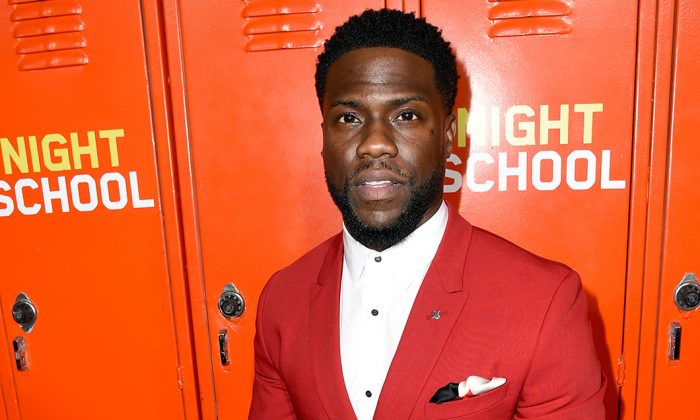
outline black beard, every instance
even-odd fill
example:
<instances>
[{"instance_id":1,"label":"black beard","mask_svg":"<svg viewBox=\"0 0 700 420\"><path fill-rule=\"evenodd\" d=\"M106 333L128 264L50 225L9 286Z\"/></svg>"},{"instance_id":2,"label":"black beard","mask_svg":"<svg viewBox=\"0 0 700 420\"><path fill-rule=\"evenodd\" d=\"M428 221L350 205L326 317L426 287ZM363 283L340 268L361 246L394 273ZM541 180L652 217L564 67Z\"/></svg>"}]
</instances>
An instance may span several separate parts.
<instances>
[{"instance_id":1,"label":"black beard","mask_svg":"<svg viewBox=\"0 0 700 420\"><path fill-rule=\"evenodd\" d=\"M330 195L341 213L346 227L351 236L366 247L380 252L402 241L416 229L428 209L440 198L442 193L445 173L445 165L443 163L431 173L430 177L420 184L416 184L415 178L409 178L408 186L409 190L409 200L397 219L385 227L379 228L369 226L362 221L352 208L349 197L349 183L346 179L342 188L332 183L326 172L326 182Z\"/></svg>"}]
</instances>

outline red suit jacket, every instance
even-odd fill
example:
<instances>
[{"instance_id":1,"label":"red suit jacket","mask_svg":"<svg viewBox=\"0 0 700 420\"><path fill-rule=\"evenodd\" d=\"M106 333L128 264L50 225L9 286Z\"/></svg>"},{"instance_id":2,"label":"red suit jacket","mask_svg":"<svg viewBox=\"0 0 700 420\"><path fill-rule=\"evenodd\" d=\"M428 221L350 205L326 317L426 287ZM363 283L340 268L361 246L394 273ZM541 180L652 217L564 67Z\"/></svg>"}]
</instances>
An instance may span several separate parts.
<instances>
[{"instance_id":1,"label":"red suit jacket","mask_svg":"<svg viewBox=\"0 0 700 420\"><path fill-rule=\"evenodd\" d=\"M466 418L501 419L521 418L591 420L604 418L603 399L605 384L593 345L585 298L578 275L566 266L540 258L486 231L473 227L456 212L450 209L446 232L418 293L379 398L374 419L425 419ZM260 298L256 323L255 352L255 376L250 419L355 419L354 413L344 385L339 349L339 298L343 253L342 234L337 234L270 278ZM471 375L506 378L507 384L483 394L437 405L428 402L435 392L450 382L459 382ZM440 310L439 320L432 317L434 310Z\"/></svg>"}]
</instances>

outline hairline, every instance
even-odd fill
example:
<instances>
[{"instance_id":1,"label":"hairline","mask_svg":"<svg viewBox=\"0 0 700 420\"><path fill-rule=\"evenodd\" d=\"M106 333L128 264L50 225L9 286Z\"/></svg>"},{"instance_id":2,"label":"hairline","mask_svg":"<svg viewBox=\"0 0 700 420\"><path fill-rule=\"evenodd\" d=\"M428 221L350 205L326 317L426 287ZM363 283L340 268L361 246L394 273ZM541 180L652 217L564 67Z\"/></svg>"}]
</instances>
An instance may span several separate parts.
<instances>
[{"instance_id":1,"label":"hairline","mask_svg":"<svg viewBox=\"0 0 700 420\"><path fill-rule=\"evenodd\" d=\"M391 49L400 50L411 54L414 56L419 58L429 64L432 70L432 74L433 84L437 91L441 99L441 103L447 114L451 113L451 109L447 109L447 104L444 103L444 98L439 85L437 75L437 70L434 63L419 54L407 48L403 48L399 46L358 46L358 47L350 49L337 57L329 64L325 73L323 89L324 95L325 96L327 89L328 75L332 67L344 57L353 52L368 49ZM321 111L323 111L324 98L319 98L319 104L321 107Z\"/></svg>"}]
</instances>

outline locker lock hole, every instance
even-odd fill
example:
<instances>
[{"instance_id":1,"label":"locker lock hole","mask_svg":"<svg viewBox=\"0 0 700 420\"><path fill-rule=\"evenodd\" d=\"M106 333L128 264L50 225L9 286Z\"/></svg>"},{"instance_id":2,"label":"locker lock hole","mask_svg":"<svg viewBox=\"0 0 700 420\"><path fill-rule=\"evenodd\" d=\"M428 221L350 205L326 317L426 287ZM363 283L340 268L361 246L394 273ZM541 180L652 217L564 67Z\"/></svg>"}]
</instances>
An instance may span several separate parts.
<instances>
[{"instance_id":1,"label":"locker lock hole","mask_svg":"<svg viewBox=\"0 0 700 420\"><path fill-rule=\"evenodd\" d=\"M229 282L225 287L219 298L218 304L218 308L221 314L226 318L236 318L241 316L245 309L245 302L243 297L233 285Z\"/></svg>"},{"instance_id":2,"label":"locker lock hole","mask_svg":"<svg viewBox=\"0 0 700 420\"><path fill-rule=\"evenodd\" d=\"M692 273L686 273L682 280L679 283L676 288L674 295L674 300L677 307L684 311L690 311L696 309L700 304L700 284L696 276Z\"/></svg>"},{"instance_id":3,"label":"locker lock hole","mask_svg":"<svg viewBox=\"0 0 700 420\"><path fill-rule=\"evenodd\" d=\"M23 331L27 332L31 331L36 321L38 312L36 308L27 295L21 292L17 297L12 309L12 316L14 321L21 327Z\"/></svg>"}]
</instances>

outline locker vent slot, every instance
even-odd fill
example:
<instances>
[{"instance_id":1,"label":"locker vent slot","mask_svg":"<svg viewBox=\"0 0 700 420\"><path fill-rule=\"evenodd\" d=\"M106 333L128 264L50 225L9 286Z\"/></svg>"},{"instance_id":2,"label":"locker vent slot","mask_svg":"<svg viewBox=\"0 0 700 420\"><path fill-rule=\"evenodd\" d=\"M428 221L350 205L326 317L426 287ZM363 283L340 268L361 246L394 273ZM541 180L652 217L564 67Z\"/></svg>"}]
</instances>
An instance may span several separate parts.
<instances>
[{"instance_id":1,"label":"locker vent slot","mask_svg":"<svg viewBox=\"0 0 700 420\"><path fill-rule=\"evenodd\" d=\"M249 0L243 5L242 16L247 19L242 31L248 39L245 45L245 51L250 52L288 49L311 48L318 47L323 43L319 36L322 25L318 18L318 13L321 9L319 4L313 0Z\"/></svg>"},{"instance_id":2,"label":"locker vent slot","mask_svg":"<svg viewBox=\"0 0 700 420\"><path fill-rule=\"evenodd\" d=\"M82 32L85 26L82 17L82 7L78 2L69 0L8 0L14 7L9 19L14 23L13 34L17 40L15 51L19 57L19 70L23 71L83 65L88 64L88 57L84 50L87 44Z\"/></svg>"},{"instance_id":3,"label":"locker vent slot","mask_svg":"<svg viewBox=\"0 0 700 420\"><path fill-rule=\"evenodd\" d=\"M507 0L503 1L487 0L492 4L487 15L492 24L488 33L490 38L503 37L537 35L565 34L571 32L571 25L567 17L571 14L572 10L570 4L561 0Z\"/></svg>"},{"instance_id":4,"label":"locker vent slot","mask_svg":"<svg viewBox=\"0 0 700 420\"><path fill-rule=\"evenodd\" d=\"M421 0L385 0L385 8L392 9L400 10L407 13L412 12L418 17L422 16L421 9Z\"/></svg>"}]
</instances>

